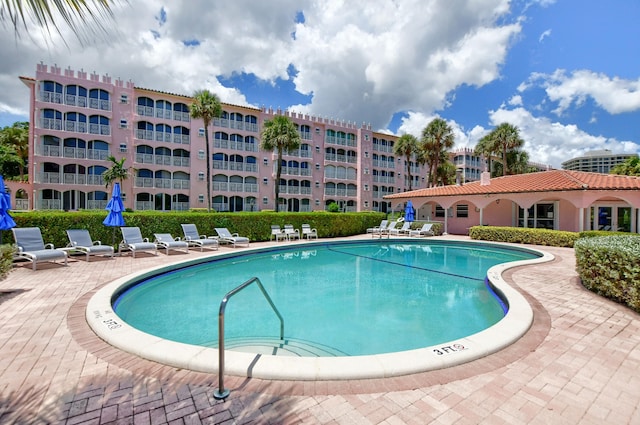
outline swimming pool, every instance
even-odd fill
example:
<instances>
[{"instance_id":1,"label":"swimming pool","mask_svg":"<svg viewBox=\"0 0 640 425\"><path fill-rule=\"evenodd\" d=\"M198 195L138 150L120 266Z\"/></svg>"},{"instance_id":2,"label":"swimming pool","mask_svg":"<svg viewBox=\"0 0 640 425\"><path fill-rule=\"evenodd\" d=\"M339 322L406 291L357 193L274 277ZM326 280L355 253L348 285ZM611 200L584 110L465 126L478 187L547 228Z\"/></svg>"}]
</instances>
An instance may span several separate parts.
<instances>
[{"instance_id":1,"label":"swimming pool","mask_svg":"<svg viewBox=\"0 0 640 425\"><path fill-rule=\"evenodd\" d=\"M227 348L249 351L228 353L227 373L285 379L344 379L345 369L350 369L347 377L374 377L402 374L431 367L442 367L451 361L460 362L495 351L511 338L514 329L520 337L531 323L530 317L514 328L509 316L519 322L531 308L509 288L501 286L499 275L491 277L495 290L510 308L505 316L501 303L485 288L484 277L491 266L500 270L509 266L504 261L516 260L514 264L545 260L545 254L529 250L501 248L497 245L432 241L412 242L403 240L297 244L291 249L282 247L242 251L232 255L216 256L217 261L204 265L201 260L182 263L175 269L149 271L110 286L109 302L117 300L115 310L127 318L125 323L111 308L89 306L87 316L96 333L125 334L113 344L141 356L197 370L214 371L217 336L217 311L220 300L225 293L251 276L259 276L285 318L285 339L295 342L286 354L290 356L308 355L339 356L316 358L288 358L286 363L277 365L279 356L266 356L264 350L277 336L277 321L264 299L254 298L249 289L229 303ZM507 329L500 330L500 337L486 347L475 338L489 333L506 320ZM127 298L141 294L160 303L151 307L144 305L139 309ZM192 310L198 313L194 319L206 325L193 332L174 332L188 327ZM214 273L212 279L195 278L194 286L187 281L195 276L195 267L209 269ZM321 339L330 321L340 329L328 332L344 336L341 341ZM323 296L309 295L304 283L310 280L327 291ZM213 300L196 307L196 301L204 299L201 290L214 293ZM194 297L183 304L174 302L176 294L191 293ZM323 310L331 301L322 301L321 297L331 300L344 299L345 303ZM399 319L398 312L421 312L427 315L409 315L408 321ZM268 318L253 323L244 320L258 314L267 313ZM465 314L480 305L480 318L472 319ZM138 317L140 310L154 311L152 315ZM456 323L473 325L472 329L460 329ZM408 297L399 297L400 288L407 289ZM312 324L311 331L301 326L305 322ZM445 311L438 306L451 304L452 308ZM406 356L415 358L409 362L401 361ZM440 334L439 328L454 332ZM373 348L363 346L373 340ZM354 315L361 321L350 322ZM358 367L351 367L357 358Z\"/></svg>"}]
</instances>

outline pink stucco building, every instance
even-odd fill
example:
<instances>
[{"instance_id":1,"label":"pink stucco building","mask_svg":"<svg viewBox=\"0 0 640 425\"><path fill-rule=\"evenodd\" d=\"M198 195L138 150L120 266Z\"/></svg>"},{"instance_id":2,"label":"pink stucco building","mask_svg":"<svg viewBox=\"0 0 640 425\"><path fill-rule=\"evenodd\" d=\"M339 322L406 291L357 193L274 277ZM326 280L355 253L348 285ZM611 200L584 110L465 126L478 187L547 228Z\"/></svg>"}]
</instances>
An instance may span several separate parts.
<instances>
[{"instance_id":1,"label":"pink stucco building","mask_svg":"<svg viewBox=\"0 0 640 425\"><path fill-rule=\"evenodd\" d=\"M191 119L189 111L192 97L138 87L132 82L109 76L38 64L35 78L20 77L30 90L30 131L29 182L11 185L14 208L67 210L104 208L110 195L100 175L109 167L106 157L126 158L125 165L135 169L134 175L123 183L124 206L136 210L186 210L192 208L206 208L206 164L203 121ZM212 158L212 206L219 211L243 211L275 209L274 193L275 153L260 150L260 131L264 122L278 114L286 115L297 125L302 141L301 148L284 156L280 193L281 210L298 211L323 210L334 201L345 211L386 211L389 205L382 196L403 191L408 187L403 158L396 158L392 151L396 136L371 131L370 125L262 108L223 104L224 115L209 128ZM424 187L425 170L413 163L414 187Z\"/></svg>"}]
</instances>

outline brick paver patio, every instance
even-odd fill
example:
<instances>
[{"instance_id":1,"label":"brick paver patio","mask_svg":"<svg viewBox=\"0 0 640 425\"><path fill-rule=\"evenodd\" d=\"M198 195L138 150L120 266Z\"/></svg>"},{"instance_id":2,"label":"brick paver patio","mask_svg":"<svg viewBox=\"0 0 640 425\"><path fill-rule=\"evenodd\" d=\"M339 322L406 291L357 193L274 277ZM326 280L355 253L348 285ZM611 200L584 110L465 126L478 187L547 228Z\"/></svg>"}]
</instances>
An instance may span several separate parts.
<instances>
[{"instance_id":1,"label":"brick paver patio","mask_svg":"<svg viewBox=\"0 0 640 425\"><path fill-rule=\"evenodd\" d=\"M68 267L42 264L37 272L19 265L0 286L0 423L107 424L433 424L640 424L640 315L581 288L575 269L573 249L539 247L557 256L554 262L508 270L506 280L522 291L533 306L535 317L531 330L518 342L494 355L449 369L395 378L352 381L289 382L227 377L226 386L232 393L226 401L215 400L212 395L217 385L217 377L163 366L116 350L95 336L84 321L84 307L95 289L105 283L136 270L207 253L180 254L96 259L87 264L81 257L72 259Z\"/></svg>"}]
</instances>

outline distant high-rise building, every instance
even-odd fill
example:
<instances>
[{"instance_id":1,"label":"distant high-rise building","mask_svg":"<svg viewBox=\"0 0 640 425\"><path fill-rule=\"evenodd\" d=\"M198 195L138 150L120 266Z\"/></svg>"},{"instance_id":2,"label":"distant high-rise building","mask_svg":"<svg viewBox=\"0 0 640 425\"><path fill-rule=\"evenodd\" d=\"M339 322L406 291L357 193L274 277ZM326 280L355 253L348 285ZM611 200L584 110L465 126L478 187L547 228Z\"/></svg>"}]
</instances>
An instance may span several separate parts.
<instances>
[{"instance_id":1,"label":"distant high-rise building","mask_svg":"<svg viewBox=\"0 0 640 425\"><path fill-rule=\"evenodd\" d=\"M568 160L562 163L562 168L568 170L590 172L608 174L613 167L624 162L631 157L637 156L637 154L614 154L609 150L594 150L586 153L582 156Z\"/></svg>"}]
</instances>

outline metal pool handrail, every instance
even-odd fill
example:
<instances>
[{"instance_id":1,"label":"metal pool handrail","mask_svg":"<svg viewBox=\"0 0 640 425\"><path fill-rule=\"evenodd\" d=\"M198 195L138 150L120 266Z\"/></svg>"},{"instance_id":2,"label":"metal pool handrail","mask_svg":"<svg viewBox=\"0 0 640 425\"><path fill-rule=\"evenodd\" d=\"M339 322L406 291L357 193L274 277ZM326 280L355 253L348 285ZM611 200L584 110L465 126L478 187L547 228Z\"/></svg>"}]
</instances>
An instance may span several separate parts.
<instances>
[{"instance_id":1,"label":"metal pool handrail","mask_svg":"<svg viewBox=\"0 0 640 425\"><path fill-rule=\"evenodd\" d=\"M227 303L231 297L255 282L258 286L273 310L280 320L280 339L284 340L284 321L282 316L280 313L258 277L253 277L234 289L228 292L223 298L220 304L218 322L219 320L219 342L218 346L219 358L219 365L218 369L219 377L219 386L218 390L214 392L214 399L224 399L229 396L230 391L224 388L224 367L225 363L224 346L224 315Z\"/></svg>"}]
</instances>

